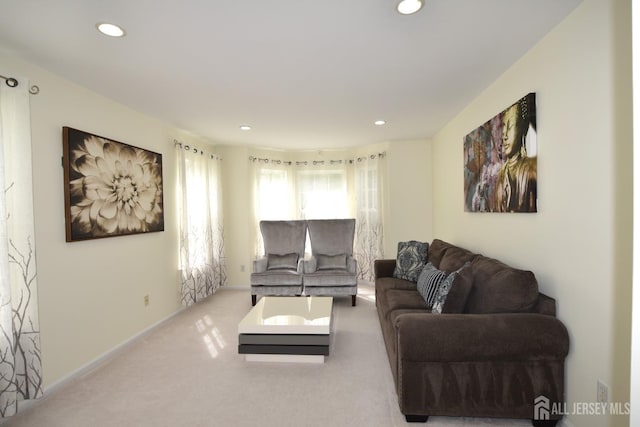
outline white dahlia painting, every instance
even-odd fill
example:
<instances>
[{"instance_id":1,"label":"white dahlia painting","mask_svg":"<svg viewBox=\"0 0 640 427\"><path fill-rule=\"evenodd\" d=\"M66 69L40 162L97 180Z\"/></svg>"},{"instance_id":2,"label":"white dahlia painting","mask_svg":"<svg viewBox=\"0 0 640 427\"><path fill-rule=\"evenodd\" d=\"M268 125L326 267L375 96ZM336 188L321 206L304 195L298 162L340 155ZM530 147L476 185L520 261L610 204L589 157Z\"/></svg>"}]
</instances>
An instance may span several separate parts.
<instances>
[{"instance_id":1,"label":"white dahlia painting","mask_svg":"<svg viewBox=\"0 0 640 427\"><path fill-rule=\"evenodd\" d=\"M164 231L162 172L162 155L68 127L63 127L63 152L66 234L67 242L82 240L159 231Z\"/></svg>"}]
</instances>

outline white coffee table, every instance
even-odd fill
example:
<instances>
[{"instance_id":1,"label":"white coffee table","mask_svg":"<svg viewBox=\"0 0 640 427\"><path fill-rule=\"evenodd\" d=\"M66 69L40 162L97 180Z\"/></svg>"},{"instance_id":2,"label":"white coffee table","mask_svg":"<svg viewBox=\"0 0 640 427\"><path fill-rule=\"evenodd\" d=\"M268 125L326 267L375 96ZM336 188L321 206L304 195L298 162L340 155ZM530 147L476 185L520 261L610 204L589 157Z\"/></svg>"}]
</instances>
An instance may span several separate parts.
<instances>
[{"instance_id":1,"label":"white coffee table","mask_svg":"<svg viewBox=\"0 0 640 427\"><path fill-rule=\"evenodd\" d=\"M262 298L241 321L238 327L239 338L238 353L244 354L247 361L324 363L324 356L328 356L331 338L333 298L312 296L308 297L285 297L267 296Z\"/></svg>"}]
</instances>

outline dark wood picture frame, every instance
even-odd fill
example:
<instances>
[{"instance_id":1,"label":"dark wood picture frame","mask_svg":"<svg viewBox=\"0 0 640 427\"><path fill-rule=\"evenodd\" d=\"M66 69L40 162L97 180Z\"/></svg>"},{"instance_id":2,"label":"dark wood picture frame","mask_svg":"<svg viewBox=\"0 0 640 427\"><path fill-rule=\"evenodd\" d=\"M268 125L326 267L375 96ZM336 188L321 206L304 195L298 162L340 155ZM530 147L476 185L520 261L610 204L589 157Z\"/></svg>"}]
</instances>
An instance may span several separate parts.
<instances>
[{"instance_id":1,"label":"dark wood picture frame","mask_svg":"<svg viewBox=\"0 0 640 427\"><path fill-rule=\"evenodd\" d=\"M69 127L63 127L63 155L66 241L70 242L151 232L164 231L163 185L162 172L162 155L154 152Z\"/></svg>"}]
</instances>

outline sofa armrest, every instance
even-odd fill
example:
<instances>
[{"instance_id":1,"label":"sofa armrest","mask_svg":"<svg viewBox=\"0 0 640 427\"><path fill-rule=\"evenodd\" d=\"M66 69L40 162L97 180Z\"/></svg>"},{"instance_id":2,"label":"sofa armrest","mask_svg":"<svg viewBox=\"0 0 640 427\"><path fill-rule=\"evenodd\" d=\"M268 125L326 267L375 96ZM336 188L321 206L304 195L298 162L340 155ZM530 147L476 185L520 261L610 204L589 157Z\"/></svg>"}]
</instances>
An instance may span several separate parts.
<instances>
[{"instance_id":1,"label":"sofa armrest","mask_svg":"<svg viewBox=\"0 0 640 427\"><path fill-rule=\"evenodd\" d=\"M402 362L445 362L527 360L564 360L569 351L569 336L567 330L561 321L552 316L530 313L478 314L445 314L439 315L428 313L405 313L396 318L398 357Z\"/></svg>"},{"instance_id":2,"label":"sofa armrest","mask_svg":"<svg viewBox=\"0 0 640 427\"><path fill-rule=\"evenodd\" d=\"M540 314L548 315L556 317L556 300L553 298L546 295L540 292L538 298L536 305L534 307L533 311Z\"/></svg>"},{"instance_id":3,"label":"sofa armrest","mask_svg":"<svg viewBox=\"0 0 640 427\"><path fill-rule=\"evenodd\" d=\"M393 273L395 269L396 263L396 259L378 259L374 261L374 278L385 277L393 277Z\"/></svg>"},{"instance_id":4,"label":"sofa armrest","mask_svg":"<svg viewBox=\"0 0 640 427\"><path fill-rule=\"evenodd\" d=\"M252 272L255 273L261 273L266 271L267 269L268 260L267 257L260 257L262 258L255 259L253 262L253 268Z\"/></svg>"},{"instance_id":5,"label":"sofa armrest","mask_svg":"<svg viewBox=\"0 0 640 427\"><path fill-rule=\"evenodd\" d=\"M347 259L347 269L350 273L355 274L359 273L358 272L357 267L357 262L356 258L348 254Z\"/></svg>"}]
</instances>

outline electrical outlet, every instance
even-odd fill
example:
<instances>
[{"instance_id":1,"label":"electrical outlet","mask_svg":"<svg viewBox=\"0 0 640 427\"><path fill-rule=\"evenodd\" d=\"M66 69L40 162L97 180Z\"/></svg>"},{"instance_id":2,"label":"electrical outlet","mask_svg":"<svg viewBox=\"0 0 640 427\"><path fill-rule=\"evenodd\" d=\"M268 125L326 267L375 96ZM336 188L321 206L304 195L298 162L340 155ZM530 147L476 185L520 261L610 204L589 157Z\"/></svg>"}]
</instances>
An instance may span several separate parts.
<instances>
[{"instance_id":1,"label":"electrical outlet","mask_svg":"<svg viewBox=\"0 0 640 427\"><path fill-rule=\"evenodd\" d=\"M608 385L603 382L599 379L597 382L597 402L600 403L608 403L609 400L608 395L608 389L609 391Z\"/></svg>"},{"instance_id":2,"label":"electrical outlet","mask_svg":"<svg viewBox=\"0 0 640 427\"><path fill-rule=\"evenodd\" d=\"M245 266L244 264L240 266L240 270L241 272L245 272Z\"/></svg>"},{"instance_id":3,"label":"electrical outlet","mask_svg":"<svg viewBox=\"0 0 640 427\"><path fill-rule=\"evenodd\" d=\"M149 295L145 295L144 298L144 305L147 306L149 305Z\"/></svg>"}]
</instances>

